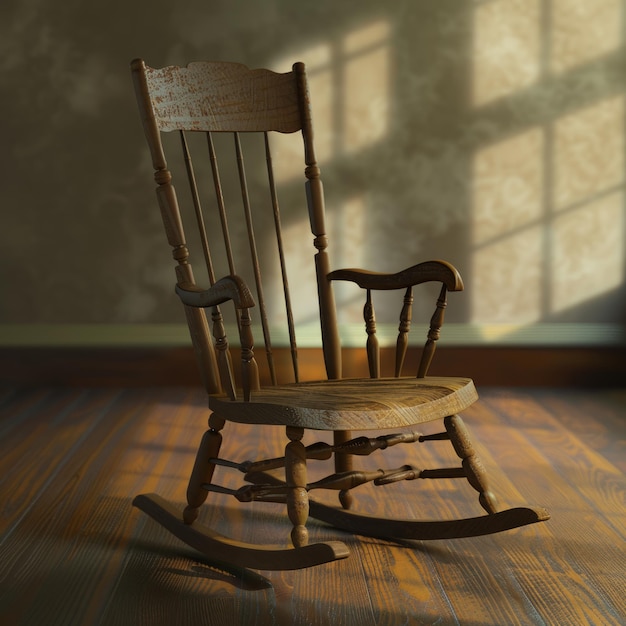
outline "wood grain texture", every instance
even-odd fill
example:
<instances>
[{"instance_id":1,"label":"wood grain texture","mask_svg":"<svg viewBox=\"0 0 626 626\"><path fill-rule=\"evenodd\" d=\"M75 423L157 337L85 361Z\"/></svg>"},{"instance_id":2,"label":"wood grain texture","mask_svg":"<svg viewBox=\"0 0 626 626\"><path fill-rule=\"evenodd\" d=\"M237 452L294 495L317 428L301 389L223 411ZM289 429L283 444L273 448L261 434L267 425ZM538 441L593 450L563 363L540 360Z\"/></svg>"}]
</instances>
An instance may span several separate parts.
<instances>
[{"instance_id":1,"label":"wood grain texture","mask_svg":"<svg viewBox=\"0 0 626 626\"><path fill-rule=\"evenodd\" d=\"M442 378L432 377L422 379L406 378L350 379L302 383L265 388L252 394L252 402L232 401L211 396L209 400L209 407L226 419L242 423L285 425L324 430L378 429L403 427L425 422L460 412L475 402L478 396L472 381L466 378L446 377Z\"/></svg>"},{"instance_id":2,"label":"wood grain texture","mask_svg":"<svg viewBox=\"0 0 626 626\"><path fill-rule=\"evenodd\" d=\"M526 502L545 502L553 513L550 521L503 534L459 540L387 542L346 534L309 519L311 542L343 540L352 553L350 558L308 570L276 572L243 570L214 562L187 548L153 521L135 513L128 494L157 491L182 510L185 503L185 482L193 465L196 445L206 427L206 397L201 388L2 389L0 394L0 623L9 625L186 626L228 624L384 625L409 624L530 625L595 624L617 626L626 622L626 532L624 499L626 492L623 457L626 392L621 390L484 389L479 402L466 409L465 419L500 500L513 507ZM355 510L374 515L385 513L400 517L456 518L482 514L475 493L467 484L449 481L415 481L382 487L362 486L354 491ZM278 504L255 503L234 506L226 496L212 494L200 513L202 523L228 535L236 528L241 541L287 544L291 525ZM251 458L281 455L287 441L283 428L225 424L223 456ZM447 442L393 447L385 452L394 467L409 462L430 468L457 456ZM217 467L215 479L232 488L240 478L238 472ZM378 452L355 460L364 470L375 470L382 463ZM309 481L317 480L326 462L309 462ZM308 432L303 443L311 445L314 434ZM384 497L379 490L387 488L394 497Z\"/></svg>"},{"instance_id":3,"label":"wood grain texture","mask_svg":"<svg viewBox=\"0 0 626 626\"><path fill-rule=\"evenodd\" d=\"M279 74L263 69L251 70L242 64L227 63L194 62L185 67L170 66L160 69L146 67L146 76L149 88L153 94L153 112L160 131L182 130L209 131L227 131L238 130L244 132L270 130L290 133L300 129L300 117L297 95L291 73ZM138 60L132 63L134 69L144 62Z\"/></svg>"}]
</instances>

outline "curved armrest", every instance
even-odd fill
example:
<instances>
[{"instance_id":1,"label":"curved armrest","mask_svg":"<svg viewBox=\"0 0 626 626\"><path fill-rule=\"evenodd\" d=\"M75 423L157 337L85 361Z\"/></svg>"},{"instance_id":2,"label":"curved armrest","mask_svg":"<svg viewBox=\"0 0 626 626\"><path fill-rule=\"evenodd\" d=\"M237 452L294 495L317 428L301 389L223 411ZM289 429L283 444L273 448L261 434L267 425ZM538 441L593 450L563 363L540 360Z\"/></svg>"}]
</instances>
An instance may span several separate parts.
<instances>
[{"instance_id":1,"label":"curved armrest","mask_svg":"<svg viewBox=\"0 0 626 626\"><path fill-rule=\"evenodd\" d=\"M333 271L326 276L330 280L344 280L354 282L361 288L377 290L389 290L407 288L414 285L432 281L444 283L449 291L463 291L463 282L461 276L454 266L447 262L439 260L434 260L418 264L394 274L378 273L360 269L344 269Z\"/></svg>"},{"instance_id":2,"label":"curved armrest","mask_svg":"<svg viewBox=\"0 0 626 626\"><path fill-rule=\"evenodd\" d=\"M233 300L237 308L242 309L246 309L255 306L254 299L247 285L239 276L231 275L221 279L208 289L202 289L195 285L191 284L177 284L175 288L176 292L184 304L194 307L209 307L218 305L229 300Z\"/></svg>"}]
</instances>

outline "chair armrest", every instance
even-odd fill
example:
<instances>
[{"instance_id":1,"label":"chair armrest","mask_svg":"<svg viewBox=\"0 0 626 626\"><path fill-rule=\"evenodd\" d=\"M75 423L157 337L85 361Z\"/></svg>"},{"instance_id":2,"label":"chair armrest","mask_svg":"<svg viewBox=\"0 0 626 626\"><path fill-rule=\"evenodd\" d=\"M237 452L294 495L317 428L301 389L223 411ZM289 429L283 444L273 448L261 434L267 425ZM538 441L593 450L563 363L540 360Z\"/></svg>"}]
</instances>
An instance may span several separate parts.
<instances>
[{"instance_id":1,"label":"chair armrest","mask_svg":"<svg viewBox=\"0 0 626 626\"><path fill-rule=\"evenodd\" d=\"M447 262L439 260L434 260L418 264L394 274L380 273L359 269L342 269L331 272L326 277L330 280L341 280L354 282L363 289L382 290L405 289L411 286L432 281L444 283L449 291L463 291L463 282L461 276L454 266Z\"/></svg>"},{"instance_id":2,"label":"chair armrest","mask_svg":"<svg viewBox=\"0 0 626 626\"><path fill-rule=\"evenodd\" d=\"M208 289L203 289L193 284L177 284L175 288L176 292L184 304L194 307L210 307L218 305L231 299L237 308L242 309L246 309L255 306L255 302L250 290L244 281L239 276L233 275L229 275L219 280Z\"/></svg>"}]
</instances>

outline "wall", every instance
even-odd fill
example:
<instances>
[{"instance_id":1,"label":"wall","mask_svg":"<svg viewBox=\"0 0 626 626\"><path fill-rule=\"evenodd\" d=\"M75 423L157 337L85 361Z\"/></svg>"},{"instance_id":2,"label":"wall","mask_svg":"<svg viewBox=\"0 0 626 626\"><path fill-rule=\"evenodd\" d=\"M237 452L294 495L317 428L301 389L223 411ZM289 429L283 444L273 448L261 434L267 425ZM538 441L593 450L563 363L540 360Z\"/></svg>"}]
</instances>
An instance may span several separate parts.
<instances>
[{"instance_id":1,"label":"wall","mask_svg":"<svg viewBox=\"0 0 626 626\"><path fill-rule=\"evenodd\" d=\"M0 251L0 343L9 344L48 342L94 343L99 332L106 341L134 341L141 336L175 342L181 340L181 311L172 293L173 273L154 200L151 168L134 101L128 68L129 60L142 55L154 67L200 59L229 60L285 72L296 59L308 64L312 84L320 160L327 193L335 266L358 265L385 272L431 258L446 258L461 270L467 289L449 308L448 319L457 341L609 343L623 340L625 320L624 142L626 75L624 48L624 2L616 0L351 1L226 0L83 3L24 0L5 2L0 9L0 70L2 89L3 224ZM300 232L307 222L299 207L288 207L284 214L289 232ZM357 323L351 312L344 323ZM310 316L308 304L299 315Z\"/></svg>"}]
</instances>

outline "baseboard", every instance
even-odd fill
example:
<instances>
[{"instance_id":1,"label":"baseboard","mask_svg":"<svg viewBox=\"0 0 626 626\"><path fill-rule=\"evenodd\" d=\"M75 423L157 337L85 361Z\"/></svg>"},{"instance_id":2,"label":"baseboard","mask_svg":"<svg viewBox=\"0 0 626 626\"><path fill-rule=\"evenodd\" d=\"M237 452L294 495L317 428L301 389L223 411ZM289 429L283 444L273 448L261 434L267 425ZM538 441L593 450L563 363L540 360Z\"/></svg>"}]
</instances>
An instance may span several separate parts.
<instances>
[{"instance_id":1,"label":"baseboard","mask_svg":"<svg viewBox=\"0 0 626 626\"><path fill-rule=\"evenodd\" d=\"M192 348L179 346L151 347L51 347L6 347L0 351L0 377L5 385L30 386L78 386L89 387L116 386L201 385ZM626 387L626 346L543 347L447 346L438 349L429 373L433 375L456 375L472 377L478 386L619 387ZM302 381L324 378L323 360L320 348L304 348L299 351L299 365ZM348 348L343 351L344 376L367 376L367 367L363 349ZM289 378L289 351L285 348L278 348L273 351L279 374ZM413 371L419 357L419 348L410 348L407 356L405 374ZM383 348L381 355L384 369L389 367L393 357L391 348ZM259 354L262 379L268 379Z\"/></svg>"}]
</instances>

